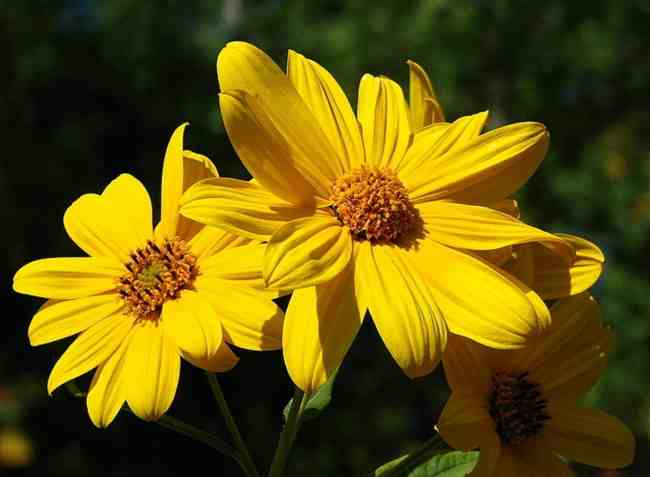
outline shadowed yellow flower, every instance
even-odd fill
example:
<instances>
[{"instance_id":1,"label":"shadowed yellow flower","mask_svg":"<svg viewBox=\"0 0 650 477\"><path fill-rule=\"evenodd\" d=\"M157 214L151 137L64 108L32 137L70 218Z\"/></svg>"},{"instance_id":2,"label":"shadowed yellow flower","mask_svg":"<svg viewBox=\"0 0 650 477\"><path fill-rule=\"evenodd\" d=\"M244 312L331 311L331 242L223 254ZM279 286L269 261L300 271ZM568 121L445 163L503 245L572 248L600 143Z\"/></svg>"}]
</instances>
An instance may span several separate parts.
<instances>
[{"instance_id":1,"label":"shadowed yellow flower","mask_svg":"<svg viewBox=\"0 0 650 477\"><path fill-rule=\"evenodd\" d=\"M524 348L507 352L487 348L460 336L450 335L443 365L452 394L441 415L438 430L447 443L455 449L467 450L481 448L480 459L471 477L569 476L574 474L556 455L601 468L619 468L632 463L635 444L633 435L619 420L600 411L578 407L576 401L592 387L604 370L611 338L609 330L603 327L597 303L586 293L567 298L555 304L551 310L553 318L551 328Z\"/></svg>"},{"instance_id":2,"label":"shadowed yellow flower","mask_svg":"<svg viewBox=\"0 0 650 477\"><path fill-rule=\"evenodd\" d=\"M479 135L488 115L483 113L461 118L443 129L430 127L413 134L402 89L387 78L364 75L360 83L357 116L334 78L318 64L290 50L286 76L261 50L243 42L228 43L219 56L220 103L224 124L237 153L255 180L213 179L194 185L183 196L180 213L197 221L268 242L264 260L264 278L270 287L295 289L284 324L283 347L285 362L293 381L306 392L320 387L341 363L368 309L382 338L397 363L411 377L426 375L437 365L446 341L447 329L498 348L516 348L548 325L549 313L542 300L523 283L470 252L458 250L489 250L531 241L549 240L570 260L574 250L561 239L524 224L509 215L483 206L507 197L527 180L544 156L549 136L542 124L521 122Z\"/></svg>"},{"instance_id":3,"label":"shadowed yellow flower","mask_svg":"<svg viewBox=\"0 0 650 477\"><path fill-rule=\"evenodd\" d=\"M14 291L49 299L35 315L28 329L31 345L40 345L80 333L53 368L48 381L49 394L64 383L97 367L87 397L88 412L94 424L101 427L109 425L125 401L138 417L149 420L159 418L172 404L178 383L181 357L206 370L217 372L230 370L238 360L227 343L254 350L278 349L281 345L282 312L270 299L278 293L264 290L261 269L264 246L194 222L178 215L178 202L184 190L198 180L217 176L216 168L207 158L183 149L184 124L172 134L163 165L161 221L153 231L151 198L142 184L132 176L123 174L109 184L100 195L87 193L74 202L65 212L64 223L68 235L89 257L39 259L22 267L14 276Z\"/></svg>"}]
</instances>

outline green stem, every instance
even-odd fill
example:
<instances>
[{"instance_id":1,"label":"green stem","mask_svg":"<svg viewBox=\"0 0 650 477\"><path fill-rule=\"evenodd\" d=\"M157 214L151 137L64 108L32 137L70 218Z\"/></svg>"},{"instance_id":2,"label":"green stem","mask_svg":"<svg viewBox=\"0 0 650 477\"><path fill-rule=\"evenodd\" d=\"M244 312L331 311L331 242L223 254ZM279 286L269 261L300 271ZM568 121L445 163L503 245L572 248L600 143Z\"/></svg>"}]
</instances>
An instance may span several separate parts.
<instances>
[{"instance_id":1,"label":"green stem","mask_svg":"<svg viewBox=\"0 0 650 477\"><path fill-rule=\"evenodd\" d=\"M193 426L169 415L163 415L157 420L152 422L165 428L176 432L177 433L203 443L223 454L228 456L239 462L241 459L237 452L227 443L218 437L206 431ZM136 415L126 406L121 409L129 414Z\"/></svg>"},{"instance_id":2,"label":"green stem","mask_svg":"<svg viewBox=\"0 0 650 477\"><path fill-rule=\"evenodd\" d=\"M227 427L233 439L239 455L241 457L240 464L242 464L242 468L248 477L260 477L259 473L245 443L240 433L236 423L230 411L229 407L216 377L213 373L206 372L211 390L223 416Z\"/></svg>"},{"instance_id":3,"label":"green stem","mask_svg":"<svg viewBox=\"0 0 650 477\"><path fill-rule=\"evenodd\" d=\"M421 464L429 460L429 459L447 448L446 444L442 439L438 433L428 440L417 449L408 455L396 465L384 471L374 472L373 477L402 477L406 476L413 470Z\"/></svg>"},{"instance_id":4,"label":"green stem","mask_svg":"<svg viewBox=\"0 0 650 477\"><path fill-rule=\"evenodd\" d=\"M308 399L306 395L300 389L296 388L291 404L284 428L283 428L271 466L268 477L278 477L282 476L288 460L289 455L299 429L303 412Z\"/></svg>"}]
</instances>

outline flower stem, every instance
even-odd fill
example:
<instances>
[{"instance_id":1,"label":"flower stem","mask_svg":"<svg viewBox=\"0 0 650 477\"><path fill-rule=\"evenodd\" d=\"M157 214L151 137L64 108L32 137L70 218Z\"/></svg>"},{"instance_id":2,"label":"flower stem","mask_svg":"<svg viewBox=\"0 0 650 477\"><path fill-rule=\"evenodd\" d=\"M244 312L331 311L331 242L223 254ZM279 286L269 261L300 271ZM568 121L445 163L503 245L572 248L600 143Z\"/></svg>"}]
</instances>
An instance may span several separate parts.
<instances>
[{"instance_id":1,"label":"flower stem","mask_svg":"<svg viewBox=\"0 0 650 477\"><path fill-rule=\"evenodd\" d=\"M284 428L281 433L274 457L271 466L268 477L278 477L282 476L288 460L289 455L301 423L302 416L307 400L307 395L303 393L300 389L296 387Z\"/></svg>"},{"instance_id":2,"label":"flower stem","mask_svg":"<svg viewBox=\"0 0 650 477\"><path fill-rule=\"evenodd\" d=\"M236 423L231 413L228 405L217 379L213 373L206 372L211 390L223 416L227 427L233 439L238 454L241 459L239 461L244 471L248 477L261 477L244 441L240 433Z\"/></svg>"},{"instance_id":3,"label":"flower stem","mask_svg":"<svg viewBox=\"0 0 650 477\"><path fill-rule=\"evenodd\" d=\"M425 442L417 449L406 456L394 466L382 471L380 470L372 474L375 477L402 477L406 476L413 470L421 464L429 460L429 459L447 448L446 444L442 439L438 433Z\"/></svg>"}]
</instances>

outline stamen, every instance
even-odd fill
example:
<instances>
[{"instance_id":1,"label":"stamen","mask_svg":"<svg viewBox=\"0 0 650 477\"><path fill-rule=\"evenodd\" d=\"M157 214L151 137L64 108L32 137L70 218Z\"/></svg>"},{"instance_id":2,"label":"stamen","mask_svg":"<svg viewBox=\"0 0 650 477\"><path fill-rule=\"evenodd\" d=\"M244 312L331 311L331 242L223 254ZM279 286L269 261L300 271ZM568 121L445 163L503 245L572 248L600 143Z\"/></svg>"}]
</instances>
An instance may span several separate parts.
<instances>
[{"instance_id":1,"label":"stamen","mask_svg":"<svg viewBox=\"0 0 650 477\"><path fill-rule=\"evenodd\" d=\"M496 425L496 431L504 444L516 446L541 432L546 422L550 417L547 412L547 405L548 401L544 398L541 386L537 383L528 380L528 372L514 373L497 372L492 377L492 386L489 399L489 412Z\"/></svg>"},{"instance_id":2,"label":"stamen","mask_svg":"<svg viewBox=\"0 0 650 477\"><path fill-rule=\"evenodd\" d=\"M332 208L335 214L342 224L348 226L355 240L367 240L378 243L396 242L419 223L419 217L417 211L410 201L406 188L393 172L388 169L372 169L364 166L338 178L332 185Z\"/></svg>"},{"instance_id":3,"label":"stamen","mask_svg":"<svg viewBox=\"0 0 650 477\"><path fill-rule=\"evenodd\" d=\"M177 298L178 294L182 289L190 287L198 274L198 270L195 257L189 253L186 243L178 237L170 240L165 239L161 247L150 240L145 247L138 249L130 255L131 261L125 264L127 272L118 279L118 293L126 303L129 314L133 315L140 319L157 319L163 303L168 300Z\"/></svg>"}]
</instances>

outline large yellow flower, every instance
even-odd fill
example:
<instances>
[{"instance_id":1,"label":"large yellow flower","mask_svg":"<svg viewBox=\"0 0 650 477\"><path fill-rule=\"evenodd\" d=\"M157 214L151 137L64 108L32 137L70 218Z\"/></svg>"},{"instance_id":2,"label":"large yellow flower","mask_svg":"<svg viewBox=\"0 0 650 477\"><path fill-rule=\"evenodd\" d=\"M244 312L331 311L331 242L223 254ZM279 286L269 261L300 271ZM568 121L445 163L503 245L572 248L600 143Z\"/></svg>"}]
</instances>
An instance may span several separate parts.
<instances>
[{"instance_id":1,"label":"large yellow flower","mask_svg":"<svg viewBox=\"0 0 650 477\"><path fill-rule=\"evenodd\" d=\"M107 426L126 400L133 412L143 419L156 419L167 411L173 400L178 383L181 357L209 371L225 371L236 365L237 359L226 342L253 350L278 349L281 344L282 311L269 299L278 293L263 290L261 271L263 246L216 229L203 226L178 215L178 202L184 190L197 180L218 176L214 165L205 157L183 150L184 124L174 132L168 146L163 167L161 220L155 231L152 226L152 205L145 187L131 175L123 174L109 184L101 195L87 193L75 201L65 212L64 223L68 235L89 257L39 259L22 267L14 276L14 289L18 292L50 299L35 315L29 327L29 338L32 345L40 345L80 333L53 368L48 381L48 392L52 393L58 386L97 367L87 398L88 413L96 426Z\"/></svg>"},{"instance_id":2,"label":"large yellow flower","mask_svg":"<svg viewBox=\"0 0 650 477\"><path fill-rule=\"evenodd\" d=\"M567 466L557 458L556 454L583 463L603 468L619 468L632 463L635 445L633 435L618 419L602 412L577 406L576 401L590 389L604 370L610 342L610 331L602 326L597 303L586 293L571 297L556 303L552 309L553 321L548 331L523 349L506 352L487 348L460 336L450 335L442 365L453 393L444 409L438 425L439 433L453 448L466 450L481 448L480 458L472 477L566 476L573 475Z\"/></svg>"},{"instance_id":3,"label":"large yellow flower","mask_svg":"<svg viewBox=\"0 0 650 477\"><path fill-rule=\"evenodd\" d=\"M444 128L430 127L413 135L401 87L386 78L366 75L361 79L357 116L333 77L318 64L294 52L289 52L288 73L284 74L263 52L248 43L229 43L219 54L220 103L224 124L237 153L255 181L216 178L190 187L182 199L181 213L200 222L224 228L244 236L269 241L264 258L264 277L270 287L297 288L288 307L283 333L283 355L292 380L305 391L317 389L340 364L356 334L368 309L382 338L397 363L411 378L429 373L438 362L446 341L447 329L497 348L516 348L549 324L549 312L540 298L517 279L466 250L487 250L530 241L545 240L570 260L574 251L564 240L528 226L506 214L468 201L487 204L501 200L519 188L535 170L547 150L548 133L542 124L521 122L479 135L488 115L484 113L464 117Z\"/></svg>"}]
</instances>

